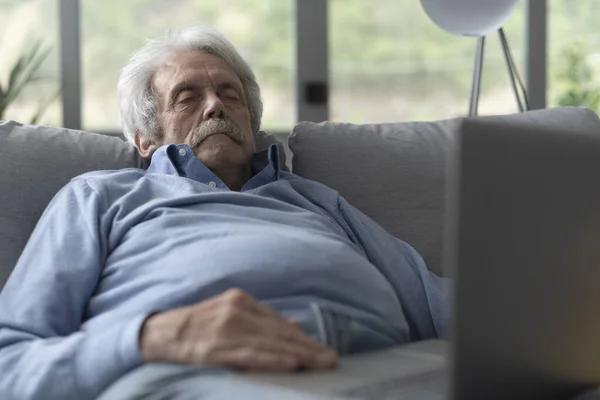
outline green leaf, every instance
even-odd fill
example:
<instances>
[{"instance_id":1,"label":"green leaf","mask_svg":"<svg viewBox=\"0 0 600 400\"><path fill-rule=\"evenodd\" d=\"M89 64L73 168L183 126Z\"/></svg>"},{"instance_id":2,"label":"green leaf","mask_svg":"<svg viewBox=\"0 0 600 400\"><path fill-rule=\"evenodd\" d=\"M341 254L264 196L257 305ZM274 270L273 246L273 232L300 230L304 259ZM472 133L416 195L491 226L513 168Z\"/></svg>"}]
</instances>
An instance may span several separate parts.
<instances>
[{"instance_id":1,"label":"green leaf","mask_svg":"<svg viewBox=\"0 0 600 400\"><path fill-rule=\"evenodd\" d=\"M33 83L48 80L48 77L38 75L40 69L51 53L50 45L45 47L42 40L34 40L22 53L17 59L10 70L8 82L4 89L0 84L0 119L2 119L7 109L21 94L26 87ZM59 91L49 98L37 111L32 118L32 123L38 122L44 112L47 108L56 98L60 94L61 90L57 90Z\"/></svg>"},{"instance_id":2,"label":"green leaf","mask_svg":"<svg viewBox=\"0 0 600 400\"><path fill-rule=\"evenodd\" d=\"M5 96L4 90L3 89L1 81L0 84L0 120L2 120L3 113L3 109L2 106L3 100Z\"/></svg>"},{"instance_id":3,"label":"green leaf","mask_svg":"<svg viewBox=\"0 0 600 400\"><path fill-rule=\"evenodd\" d=\"M14 87L19 81L22 75L26 75L26 71L36 65L34 60L41 58L44 59L49 55L49 49L42 49L43 44L41 40L35 40L24 52L18 59L10 74L8 87Z\"/></svg>"},{"instance_id":4,"label":"green leaf","mask_svg":"<svg viewBox=\"0 0 600 400\"><path fill-rule=\"evenodd\" d=\"M18 59L16 64L13 67L10 72L8 85L7 88L7 93L11 92L11 88L15 88L14 87L16 83L19 79L21 74L22 74L25 67L25 56L21 55Z\"/></svg>"},{"instance_id":5,"label":"green leaf","mask_svg":"<svg viewBox=\"0 0 600 400\"><path fill-rule=\"evenodd\" d=\"M25 53L27 58L27 63L31 62L36 56L40 51L42 49L43 43L41 40L34 40L29 50Z\"/></svg>"},{"instance_id":6,"label":"green leaf","mask_svg":"<svg viewBox=\"0 0 600 400\"><path fill-rule=\"evenodd\" d=\"M37 79L35 75L39 70L43 63L47 58L52 50L48 48L44 49L41 48L41 43L35 42L31 50L19 58L19 60L11 72L11 76L9 80L9 86L0 108L4 107L5 108L17 98L26 86Z\"/></svg>"}]
</instances>

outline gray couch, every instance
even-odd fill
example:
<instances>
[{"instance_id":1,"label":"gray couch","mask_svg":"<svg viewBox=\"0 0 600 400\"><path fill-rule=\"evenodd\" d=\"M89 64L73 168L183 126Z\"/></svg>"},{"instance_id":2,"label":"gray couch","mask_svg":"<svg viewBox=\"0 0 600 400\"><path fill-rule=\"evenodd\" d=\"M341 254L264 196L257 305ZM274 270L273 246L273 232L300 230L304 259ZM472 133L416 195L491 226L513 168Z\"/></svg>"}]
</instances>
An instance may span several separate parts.
<instances>
[{"instance_id":1,"label":"gray couch","mask_svg":"<svg viewBox=\"0 0 600 400\"><path fill-rule=\"evenodd\" d=\"M441 274L442 228L444 193L445 161L461 118L436 122L412 122L364 125L325 122L318 124L305 122L297 124L289 138L287 163L295 174L319 181L337 190L353 204L393 234L411 244L421 253L432 270ZM0 290L6 281L39 217L56 192L73 177L90 170L128 168L145 168L148 164L139 157L134 147L118 138L64 129L22 125L12 121L2 121L0 125ZM596 114L584 108L560 108L499 117L482 117L544 127L600 131L600 122ZM265 148L276 140L272 137L261 133L257 142L258 148Z\"/></svg>"}]
</instances>

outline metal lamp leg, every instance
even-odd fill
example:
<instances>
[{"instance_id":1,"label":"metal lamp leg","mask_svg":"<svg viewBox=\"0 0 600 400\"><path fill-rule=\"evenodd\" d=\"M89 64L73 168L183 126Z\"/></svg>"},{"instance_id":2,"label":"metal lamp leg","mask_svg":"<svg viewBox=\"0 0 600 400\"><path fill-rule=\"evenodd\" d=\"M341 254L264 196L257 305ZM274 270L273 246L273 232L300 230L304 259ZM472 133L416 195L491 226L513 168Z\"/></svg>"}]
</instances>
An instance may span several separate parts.
<instances>
[{"instance_id":1,"label":"metal lamp leg","mask_svg":"<svg viewBox=\"0 0 600 400\"><path fill-rule=\"evenodd\" d=\"M474 72L472 85L470 102L469 115L471 117L477 116L477 112L480 93L481 80L484 54L485 37L479 37L477 43L475 58Z\"/></svg>"}]
</instances>

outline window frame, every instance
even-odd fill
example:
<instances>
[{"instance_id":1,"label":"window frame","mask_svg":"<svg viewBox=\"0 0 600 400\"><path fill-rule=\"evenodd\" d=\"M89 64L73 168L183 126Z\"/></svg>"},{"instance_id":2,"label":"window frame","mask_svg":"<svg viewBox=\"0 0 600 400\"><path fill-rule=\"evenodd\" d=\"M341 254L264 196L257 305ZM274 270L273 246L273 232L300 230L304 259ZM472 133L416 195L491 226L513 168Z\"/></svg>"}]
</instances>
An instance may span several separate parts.
<instances>
[{"instance_id":1,"label":"window frame","mask_svg":"<svg viewBox=\"0 0 600 400\"><path fill-rule=\"evenodd\" d=\"M328 119L329 102L328 39L328 0L295 0L295 9L296 44L295 53L296 75L295 84L296 110L296 121L307 121L320 122ZM80 4L79 0L59 0L60 53L63 125L67 128L82 130L82 117ZM546 108L547 98L547 0L525 0L527 12L525 27L526 31L526 84L532 109ZM99 133L122 137L122 132L110 130ZM317 100L307 92L317 87ZM282 135L289 132L273 132Z\"/></svg>"}]
</instances>

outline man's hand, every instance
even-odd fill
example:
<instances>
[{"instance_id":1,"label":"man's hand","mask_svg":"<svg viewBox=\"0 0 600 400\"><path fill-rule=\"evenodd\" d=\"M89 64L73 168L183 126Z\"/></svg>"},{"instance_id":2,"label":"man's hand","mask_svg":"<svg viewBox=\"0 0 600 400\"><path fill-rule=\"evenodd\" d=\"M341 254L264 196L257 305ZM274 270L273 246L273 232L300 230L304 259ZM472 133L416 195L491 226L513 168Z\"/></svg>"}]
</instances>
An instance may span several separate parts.
<instances>
[{"instance_id":1,"label":"man's hand","mask_svg":"<svg viewBox=\"0 0 600 400\"><path fill-rule=\"evenodd\" d=\"M238 289L232 289L220 295L194 305L152 315L144 322L140 334L140 348L142 356L146 362L168 362L210 365L265 371L292 371L299 368L318 369L327 369L335 367L337 363L336 353L310 338L295 324Z\"/></svg>"}]
</instances>

